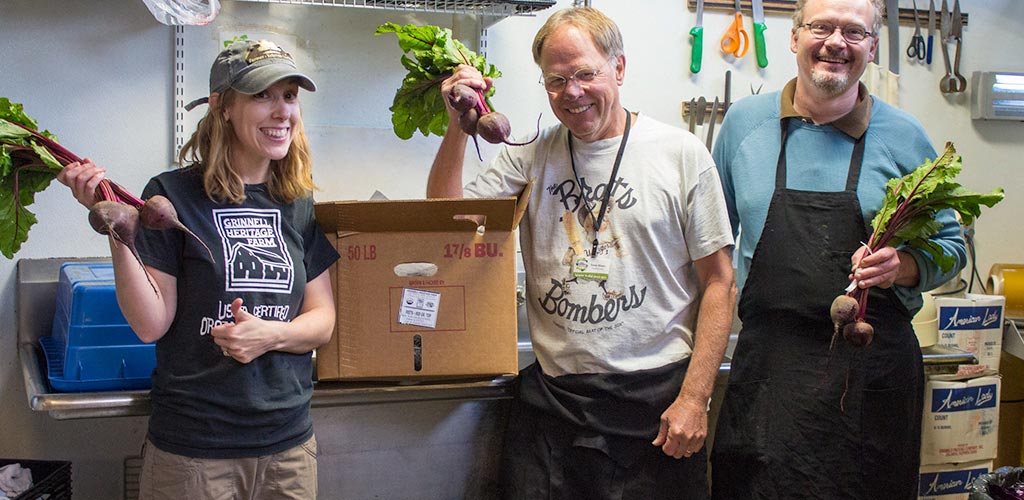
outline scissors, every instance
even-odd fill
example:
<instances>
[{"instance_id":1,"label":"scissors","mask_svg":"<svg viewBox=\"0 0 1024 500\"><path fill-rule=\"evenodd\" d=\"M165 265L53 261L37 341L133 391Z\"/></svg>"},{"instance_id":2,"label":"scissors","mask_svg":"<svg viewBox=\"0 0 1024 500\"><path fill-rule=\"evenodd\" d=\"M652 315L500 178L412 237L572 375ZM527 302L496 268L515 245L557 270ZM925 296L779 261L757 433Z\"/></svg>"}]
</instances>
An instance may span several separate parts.
<instances>
[{"instance_id":1,"label":"scissors","mask_svg":"<svg viewBox=\"0 0 1024 500\"><path fill-rule=\"evenodd\" d=\"M749 40L748 35L743 26L743 16L741 11L740 0L735 0L735 19L721 39L721 48L723 52L732 54L737 57L743 57L749 48Z\"/></svg>"},{"instance_id":2,"label":"scissors","mask_svg":"<svg viewBox=\"0 0 1024 500\"><path fill-rule=\"evenodd\" d=\"M916 0L914 0L913 5L914 22L915 28L910 44L907 48L906 53L911 59L915 58L922 61L926 59L927 53L926 43L921 33L921 28L916 5Z\"/></svg>"},{"instance_id":3,"label":"scissors","mask_svg":"<svg viewBox=\"0 0 1024 500\"><path fill-rule=\"evenodd\" d=\"M966 78L959 73L959 69L962 40L962 19L958 0L954 0L954 9L951 16L947 5L947 0L943 0L940 18L940 32L945 70L945 74L940 81L940 91L945 94L965 92L966 86ZM956 42L956 49L954 62L951 67L947 42Z\"/></svg>"}]
</instances>

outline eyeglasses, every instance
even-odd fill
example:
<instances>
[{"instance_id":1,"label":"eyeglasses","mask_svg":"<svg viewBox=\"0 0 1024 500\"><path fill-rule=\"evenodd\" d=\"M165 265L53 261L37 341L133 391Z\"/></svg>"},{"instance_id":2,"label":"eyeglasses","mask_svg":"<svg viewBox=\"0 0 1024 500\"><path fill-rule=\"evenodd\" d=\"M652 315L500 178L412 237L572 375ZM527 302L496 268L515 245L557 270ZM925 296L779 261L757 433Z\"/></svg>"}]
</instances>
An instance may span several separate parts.
<instances>
[{"instance_id":1,"label":"eyeglasses","mask_svg":"<svg viewBox=\"0 0 1024 500\"><path fill-rule=\"evenodd\" d=\"M877 33L868 32L865 27L859 25L853 24L842 26L835 25L829 22L821 21L817 21L803 24L800 27L807 27L812 35L818 39L828 39L838 28L844 40L852 44L856 44L862 41L869 36L877 36Z\"/></svg>"},{"instance_id":2,"label":"eyeglasses","mask_svg":"<svg viewBox=\"0 0 1024 500\"><path fill-rule=\"evenodd\" d=\"M563 91L567 86L569 81L576 80L581 86L585 86L589 83L595 80L604 73L601 68L602 68L615 59L609 59L602 67L597 69L586 67L579 68L573 74L568 77L556 74L551 74L541 75L539 82L548 92L557 93Z\"/></svg>"}]
</instances>

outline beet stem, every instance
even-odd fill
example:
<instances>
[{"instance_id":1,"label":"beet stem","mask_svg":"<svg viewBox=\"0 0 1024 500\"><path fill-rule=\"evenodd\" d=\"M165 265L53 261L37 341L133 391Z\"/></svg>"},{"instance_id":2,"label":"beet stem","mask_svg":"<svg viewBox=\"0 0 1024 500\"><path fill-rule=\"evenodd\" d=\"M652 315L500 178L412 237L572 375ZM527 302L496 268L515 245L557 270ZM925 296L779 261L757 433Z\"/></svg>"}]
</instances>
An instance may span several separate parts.
<instances>
[{"instance_id":1,"label":"beet stem","mask_svg":"<svg viewBox=\"0 0 1024 500\"><path fill-rule=\"evenodd\" d=\"M483 160L481 152L479 145L478 139L476 135L472 135L471 137L472 137L476 150L478 157L481 162L483 162Z\"/></svg>"},{"instance_id":2,"label":"beet stem","mask_svg":"<svg viewBox=\"0 0 1024 500\"><path fill-rule=\"evenodd\" d=\"M65 148L55 141L45 136L34 130L19 123L13 122L9 122L26 130L35 138L41 142L49 149L58 157L63 156L65 159L72 160L66 163L79 162L83 160Z\"/></svg>"},{"instance_id":3,"label":"beet stem","mask_svg":"<svg viewBox=\"0 0 1024 500\"><path fill-rule=\"evenodd\" d=\"M492 110L487 106L485 98L483 94L480 90L476 90L478 97L477 104L477 108L479 112L481 117L486 114L490 113Z\"/></svg>"},{"instance_id":4,"label":"beet stem","mask_svg":"<svg viewBox=\"0 0 1024 500\"><path fill-rule=\"evenodd\" d=\"M531 144L539 138L539 125L541 118L542 114L540 114L537 119L535 136L528 141L524 142L516 142L505 140L505 144L513 146L523 146Z\"/></svg>"},{"instance_id":5,"label":"beet stem","mask_svg":"<svg viewBox=\"0 0 1024 500\"><path fill-rule=\"evenodd\" d=\"M868 294L868 289L862 289L858 288L860 295L858 298L859 306L857 315L855 320L863 321L866 315L866 311L869 293Z\"/></svg>"},{"instance_id":6,"label":"beet stem","mask_svg":"<svg viewBox=\"0 0 1024 500\"><path fill-rule=\"evenodd\" d=\"M840 407L841 411L845 414L845 399L849 389L850 372L852 371L852 358L849 365L847 369L845 379L844 390L841 396L840 403Z\"/></svg>"},{"instance_id":7,"label":"beet stem","mask_svg":"<svg viewBox=\"0 0 1024 500\"><path fill-rule=\"evenodd\" d=\"M145 202L117 183L105 179L101 182L107 183L116 196L116 200L134 207L139 208L143 206Z\"/></svg>"}]
</instances>

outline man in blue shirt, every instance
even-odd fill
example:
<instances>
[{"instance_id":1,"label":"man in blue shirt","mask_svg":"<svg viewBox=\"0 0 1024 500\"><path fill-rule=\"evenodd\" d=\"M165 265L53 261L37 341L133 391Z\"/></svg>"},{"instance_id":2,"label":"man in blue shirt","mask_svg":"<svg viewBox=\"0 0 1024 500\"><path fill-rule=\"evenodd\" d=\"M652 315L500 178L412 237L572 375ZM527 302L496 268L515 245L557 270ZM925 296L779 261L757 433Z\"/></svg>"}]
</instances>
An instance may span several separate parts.
<instances>
[{"instance_id":1,"label":"man in blue shirt","mask_svg":"<svg viewBox=\"0 0 1024 500\"><path fill-rule=\"evenodd\" d=\"M965 246L952 211L938 214L943 229L932 240L957 259L952 270L943 273L927 254L916 249L887 247L868 255L863 248L871 229L868 224L881 205L887 180L909 173L936 153L920 124L912 116L873 98L858 80L877 49L883 6L881 0L800 0L796 2L790 45L797 58L798 74L782 91L737 101L729 111L714 151L734 233L739 234L736 257L737 279L741 292L738 311L742 326L732 362L729 385L718 424L712 457L713 497L720 500L793 498L916 499L924 375L920 348L909 322L921 303L920 294L950 279L965 265ZM842 340L831 346L834 331L828 307L852 280L870 292L866 319L875 329L873 344L857 348Z\"/></svg>"}]
</instances>

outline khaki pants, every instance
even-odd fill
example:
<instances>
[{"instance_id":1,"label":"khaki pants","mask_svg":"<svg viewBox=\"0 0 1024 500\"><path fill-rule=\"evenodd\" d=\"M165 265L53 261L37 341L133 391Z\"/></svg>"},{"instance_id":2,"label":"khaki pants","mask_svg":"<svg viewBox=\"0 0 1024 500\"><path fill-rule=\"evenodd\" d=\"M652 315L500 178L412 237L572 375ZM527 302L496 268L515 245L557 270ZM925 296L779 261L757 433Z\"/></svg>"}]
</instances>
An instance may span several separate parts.
<instances>
[{"instance_id":1,"label":"khaki pants","mask_svg":"<svg viewBox=\"0 0 1024 500\"><path fill-rule=\"evenodd\" d=\"M147 440L144 447L143 466L140 481L140 500L189 499L228 500L314 500L317 495L317 445L315 435L301 445L274 455L235 459L205 459L185 457L160 450Z\"/></svg>"}]
</instances>

